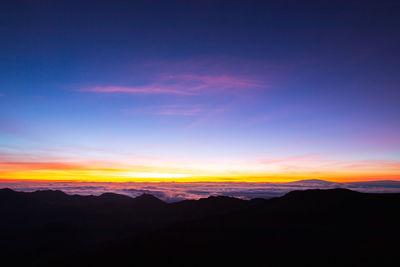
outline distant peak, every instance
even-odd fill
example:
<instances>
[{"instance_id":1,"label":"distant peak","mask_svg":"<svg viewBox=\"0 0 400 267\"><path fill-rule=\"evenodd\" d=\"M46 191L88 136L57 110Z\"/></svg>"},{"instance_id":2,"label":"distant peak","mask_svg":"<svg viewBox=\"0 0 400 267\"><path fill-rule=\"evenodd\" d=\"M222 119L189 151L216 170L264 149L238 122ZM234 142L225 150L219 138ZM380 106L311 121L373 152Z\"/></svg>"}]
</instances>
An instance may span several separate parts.
<instances>
[{"instance_id":1,"label":"distant peak","mask_svg":"<svg viewBox=\"0 0 400 267\"><path fill-rule=\"evenodd\" d=\"M165 202L154 196L150 194L144 193L143 194L133 199L136 201L144 202L161 203L165 203Z\"/></svg>"},{"instance_id":2,"label":"distant peak","mask_svg":"<svg viewBox=\"0 0 400 267\"><path fill-rule=\"evenodd\" d=\"M104 197L109 197L118 195L118 194L110 192L107 192L103 193L99 196Z\"/></svg>"},{"instance_id":3,"label":"distant peak","mask_svg":"<svg viewBox=\"0 0 400 267\"><path fill-rule=\"evenodd\" d=\"M3 192L17 192L9 188L1 188L0 191Z\"/></svg>"},{"instance_id":4,"label":"distant peak","mask_svg":"<svg viewBox=\"0 0 400 267\"><path fill-rule=\"evenodd\" d=\"M199 201L203 203L210 203L208 204L217 203L224 203L241 202L244 200L235 197L227 196L222 196L220 195L214 196L213 195L206 198L201 198L197 201Z\"/></svg>"},{"instance_id":5,"label":"distant peak","mask_svg":"<svg viewBox=\"0 0 400 267\"><path fill-rule=\"evenodd\" d=\"M139 196L134 199L154 199L161 200L156 197L152 195L147 193L144 193Z\"/></svg>"},{"instance_id":6,"label":"distant peak","mask_svg":"<svg viewBox=\"0 0 400 267\"><path fill-rule=\"evenodd\" d=\"M336 182L325 181L327 180L315 179L303 179L305 180L301 180L290 182L291 183L332 183L332 184Z\"/></svg>"},{"instance_id":7,"label":"distant peak","mask_svg":"<svg viewBox=\"0 0 400 267\"><path fill-rule=\"evenodd\" d=\"M238 200L238 198L228 196L216 195L212 195L206 198L202 198L204 199L213 200Z\"/></svg>"},{"instance_id":8,"label":"distant peak","mask_svg":"<svg viewBox=\"0 0 400 267\"><path fill-rule=\"evenodd\" d=\"M2 196L8 196L17 194L17 192L9 188L2 188L1 190L0 188L0 192Z\"/></svg>"}]
</instances>

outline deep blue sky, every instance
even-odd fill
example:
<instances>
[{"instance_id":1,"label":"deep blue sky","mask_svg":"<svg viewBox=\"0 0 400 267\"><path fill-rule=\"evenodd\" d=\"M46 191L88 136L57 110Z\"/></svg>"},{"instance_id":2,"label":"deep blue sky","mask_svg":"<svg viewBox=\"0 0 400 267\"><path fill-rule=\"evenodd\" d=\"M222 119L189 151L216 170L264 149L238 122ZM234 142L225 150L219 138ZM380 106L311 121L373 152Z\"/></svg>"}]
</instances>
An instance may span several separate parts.
<instances>
[{"instance_id":1,"label":"deep blue sky","mask_svg":"<svg viewBox=\"0 0 400 267\"><path fill-rule=\"evenodd\" d=\"M326 179L333 173L340 172L341 176L397 178L400 171L400 18L400 1L39 1L3 1L0 13L0 149L4 169L3 177L8 177L10 161L25 162L76 162L110 167L117 162L134 169L209 175L307 175L314 172Z\"/></svg>"}]
</instances>

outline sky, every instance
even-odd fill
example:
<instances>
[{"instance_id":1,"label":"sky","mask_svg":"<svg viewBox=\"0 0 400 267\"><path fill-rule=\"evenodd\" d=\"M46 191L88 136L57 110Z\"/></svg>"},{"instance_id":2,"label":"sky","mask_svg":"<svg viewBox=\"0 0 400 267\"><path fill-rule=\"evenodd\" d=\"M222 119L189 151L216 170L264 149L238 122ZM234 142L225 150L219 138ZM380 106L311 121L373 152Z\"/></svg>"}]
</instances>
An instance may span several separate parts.
<instances>
[{"instance_id":1,"label":"sky","mask_svg":"<svg viewBox=\"0 0 400 267\"><path fill-rule=\"evenodd\" d=\"M400 180L400 38L399 1L157 1L64 1L36 0L32 1L3 1L0 15L0 179L41 180L59 180L97 182L286 182L308 179L320 179L337 182L384 180Z\"/></svg>"}]
</instances>

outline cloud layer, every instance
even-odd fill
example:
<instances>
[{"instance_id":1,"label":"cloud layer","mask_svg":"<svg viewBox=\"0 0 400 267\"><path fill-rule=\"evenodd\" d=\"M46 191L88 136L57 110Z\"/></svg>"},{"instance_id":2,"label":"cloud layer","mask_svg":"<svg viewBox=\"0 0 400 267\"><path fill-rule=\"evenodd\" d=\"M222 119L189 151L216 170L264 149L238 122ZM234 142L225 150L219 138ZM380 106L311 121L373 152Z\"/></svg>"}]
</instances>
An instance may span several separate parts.
<instances>
[{"instance_id":1,"label":"cloud layer","mask_svg":"<svg viewBox=\"0 0 400 267\"><path fill-rule=\"evenodd\" d=\"M0 188L10 188L19 191L31 191L52 189L53 190L61 190L69 194L92 195L99 195L106 192L111 192L136 197L144 193L149 193L165 201L170 202L178 201L186 199L197 199L215 195L230 196L245 199L279 197L293 190L345 188L362 192L389 193L400 192L400 181L378 181L366 182L344 183L337 183L318 180L305 180L303 181L284 183L230 183L224 182L202 183L135 183L131 182L123 183L80 182L55 182L19 181L0 181Z\"/></svg>"}]
</instances>

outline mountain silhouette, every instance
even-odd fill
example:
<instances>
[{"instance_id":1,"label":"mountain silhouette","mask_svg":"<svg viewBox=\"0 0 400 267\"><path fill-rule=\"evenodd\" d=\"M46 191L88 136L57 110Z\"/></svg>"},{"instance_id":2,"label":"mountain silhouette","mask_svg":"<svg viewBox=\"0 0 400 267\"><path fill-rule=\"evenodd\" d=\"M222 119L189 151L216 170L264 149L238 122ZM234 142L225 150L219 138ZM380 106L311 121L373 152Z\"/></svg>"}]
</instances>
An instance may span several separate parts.
<instances>
[{"instance_id":1,"label":"mountain silhouette","mask_svg":"<svg viewBox=\"0 0 400 267\"><path fill-rule=\"evenodd\" d=\"M340 189L292 191L280 198L243 200L230 197L213 196L197 200L187 200L168 204L148 193L135 198L106 192L99 196L68 195L60 191L46 190L26 193L0 188L0 255L4 266L119 266L144 264L151 265L170 264L190 266L241 264L246 265L260 264L264 265L303 264L319 266L360 265L391 265L397 258L400 218L398 210L400 203L400 194L367 194L339 188Z\"/></svg>"},{"instance_id":2,"label":"mountain silhouette","mask_svg":"<svg viewBox=\"0 0 400 267\"><path fill-rule=\"evenodd\" d=\"M305 180L301 180L292 182L288 182L284 184L290 185L294 185L307 186L305 185L312 186L316 186L327 187L338 186L336 187L343 185L340 183L327 181L323 180L315 179L309 179Z\"/></svg>"},{"instance_id":3,"label":"mountain silhouette","mask_svg":"<svg viewBox=\"0 0 400 267\"><path fill-rule=\"evenodd\" d=\"M132 202L138 205L150 206L154 207L158 206L162 206L166 204L165 202L152 195L148 194L143 194L139 196L135 198L134 198Z\"/></svg>"}]
</instances>

